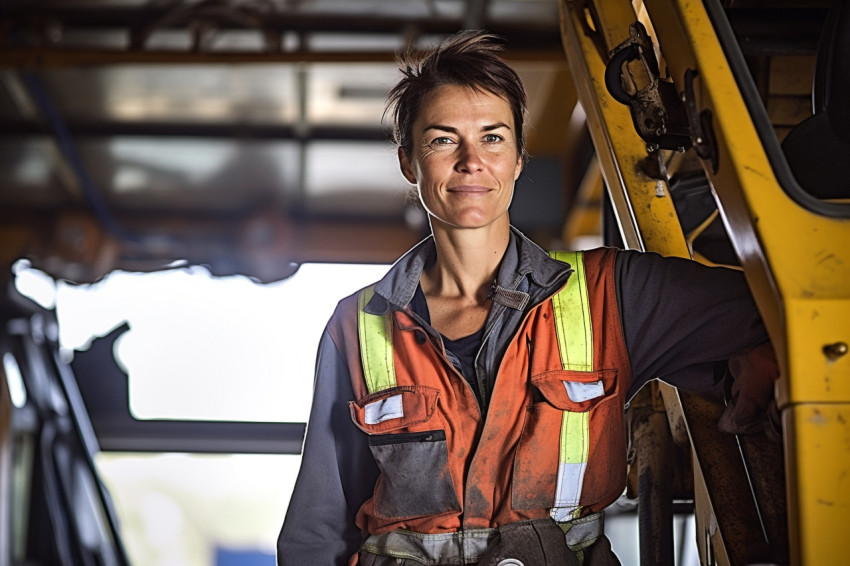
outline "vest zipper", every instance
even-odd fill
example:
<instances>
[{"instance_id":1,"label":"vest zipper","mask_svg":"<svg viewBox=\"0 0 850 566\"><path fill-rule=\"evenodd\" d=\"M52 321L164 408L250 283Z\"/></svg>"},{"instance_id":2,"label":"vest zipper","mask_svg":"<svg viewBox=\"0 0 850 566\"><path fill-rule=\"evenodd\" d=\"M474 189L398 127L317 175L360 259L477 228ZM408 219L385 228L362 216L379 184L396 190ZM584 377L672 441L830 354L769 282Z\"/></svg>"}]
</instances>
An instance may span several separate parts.
<instances>
[{"instance_id":1,"label":"vest zipper","mask_svg":"<svg viewBox=\"0 0 850 566\"><path fill-rule=\"evenodd\" d=\"M430 343L435 349L434 339L440 347L437 350L443 361L470 391L476 399L478 399L470 383L460 372L451 361L446 354L445 347L441 335L408 307L403 311L414 320L420 327L423 332L431 337ZM480 402L475 402L479 409L479 422L483 421L484 413L482 410Z\"/></svg>"}]
</instances>

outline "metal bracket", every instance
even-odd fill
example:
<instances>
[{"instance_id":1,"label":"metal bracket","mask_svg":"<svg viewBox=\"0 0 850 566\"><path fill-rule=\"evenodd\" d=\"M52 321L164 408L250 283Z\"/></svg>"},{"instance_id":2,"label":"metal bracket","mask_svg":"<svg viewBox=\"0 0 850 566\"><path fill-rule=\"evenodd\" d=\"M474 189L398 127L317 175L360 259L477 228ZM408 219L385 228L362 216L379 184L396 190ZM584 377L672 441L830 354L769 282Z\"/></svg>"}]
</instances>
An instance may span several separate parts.
<instances>
[{"instance_id":1,"label":"metal bracket","mask_svg":"<svg viewBox=\"0 0 850 566\"><path fill-rule=\"evenodd\" d=\"M692 143L695 151L700 158L710 163L712 175L717 172L718 164L718 154L717 143L712 124L713 113L708 109L704 109L698 112L696 102L693 83L699 72L693 69L686 69L684 76L684 90L680 98L685 106L688 123L692 134Z\"/></svg>"},{"instance_id":2,"label":"metal bracket","mask_svg":"<svg viewBox=\"0 0 850 566\"><path fill-rule=\"evenodd\" d=\"M619 102L629 106L636 132L647 142L647 150L651 152L661 149L683 151L692 145L687 115L673 83L660 77L659 68L651 40L641 22L634 22L629 27L630 37L611 51L610 58L605 71L605 84L612 97ZM646 82L642 87L626 64L638 60L641 62Z\"/></svg>"}]
</instances>

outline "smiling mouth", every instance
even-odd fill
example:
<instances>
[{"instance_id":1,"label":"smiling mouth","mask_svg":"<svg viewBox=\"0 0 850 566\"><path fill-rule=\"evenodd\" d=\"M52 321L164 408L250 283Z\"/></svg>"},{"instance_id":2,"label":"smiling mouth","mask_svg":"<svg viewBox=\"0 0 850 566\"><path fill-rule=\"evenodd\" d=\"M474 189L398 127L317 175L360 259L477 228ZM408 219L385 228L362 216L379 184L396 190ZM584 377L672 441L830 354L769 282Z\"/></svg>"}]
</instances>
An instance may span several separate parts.
<instances>
[{"instance_id":1,"label":"smiling mouth","mask_svg":"<svg viewBox=\"0 0 850 566\"><path fill-rule=\"evenodd\" d=\"M482 194L490 192L492 190L488 187L484 186L470 185L472 186L460 186L449 189L448 192L452 193L469 194Z\"/></svg>"}]
</instances>

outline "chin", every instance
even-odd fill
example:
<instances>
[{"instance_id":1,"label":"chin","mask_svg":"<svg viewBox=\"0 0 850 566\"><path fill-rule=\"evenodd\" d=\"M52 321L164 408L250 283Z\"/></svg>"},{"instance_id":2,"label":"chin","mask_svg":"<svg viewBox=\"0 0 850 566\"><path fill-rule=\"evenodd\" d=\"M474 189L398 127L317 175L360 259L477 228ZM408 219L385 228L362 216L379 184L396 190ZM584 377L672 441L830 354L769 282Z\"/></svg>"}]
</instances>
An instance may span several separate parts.
<instances>
[{"instance_id":1,"label":"chin","mask_svg":"<svg viewBox=\"0 0 850 566\"><path fill-rule=\"evenodd\" d=\"M463 229L467 230L482 229L496 226L499 222L492 220L475 219L477 220L468 220L455 222L448 225L456 229Z\"/></svg>"},{"instance_id":2,"label":"chin","mask_svg":"<svg viewBox=\"0 0 850 566\"><path fill-rule=\"evenodd\" d=\"M438 224L450 229L479 229L497 225L504 219L504 224L506 228L509 224L509 220L506 214L487 214L482 211L474 210L468 210L463 213L454 215L448 217L431 214L431 225Z\"/></svg>"}]
</instances>

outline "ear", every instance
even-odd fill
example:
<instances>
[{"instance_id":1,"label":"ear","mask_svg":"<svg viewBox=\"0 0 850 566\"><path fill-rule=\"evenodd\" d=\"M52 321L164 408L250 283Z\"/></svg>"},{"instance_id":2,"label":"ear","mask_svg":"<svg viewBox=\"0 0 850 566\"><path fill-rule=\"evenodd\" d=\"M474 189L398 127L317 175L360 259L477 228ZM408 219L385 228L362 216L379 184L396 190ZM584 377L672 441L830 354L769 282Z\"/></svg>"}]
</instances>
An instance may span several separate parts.
<instances>
[{"instance_id":1,"label":"ear","mask_svg":"<svg viewBox=\"0 0 850 566\"><path fill-rule=\"evenodd\" d=\"M521 154L517 159L516 169L515 170L514 181L516 181L522 172L524 163L523 162L523 158Z\"/></svg>"},{"instance_id":2,"label":"ear","mask_svg":"<svg viewBox=\"0 0 850 566\"><path fill-rule=\"evenodd\" d=\"M412 166L404 150L400 146L397 150L398 159L401 171L406 180L413 185L417 185L417 180Z\"/></svg>"}]
</instances>

